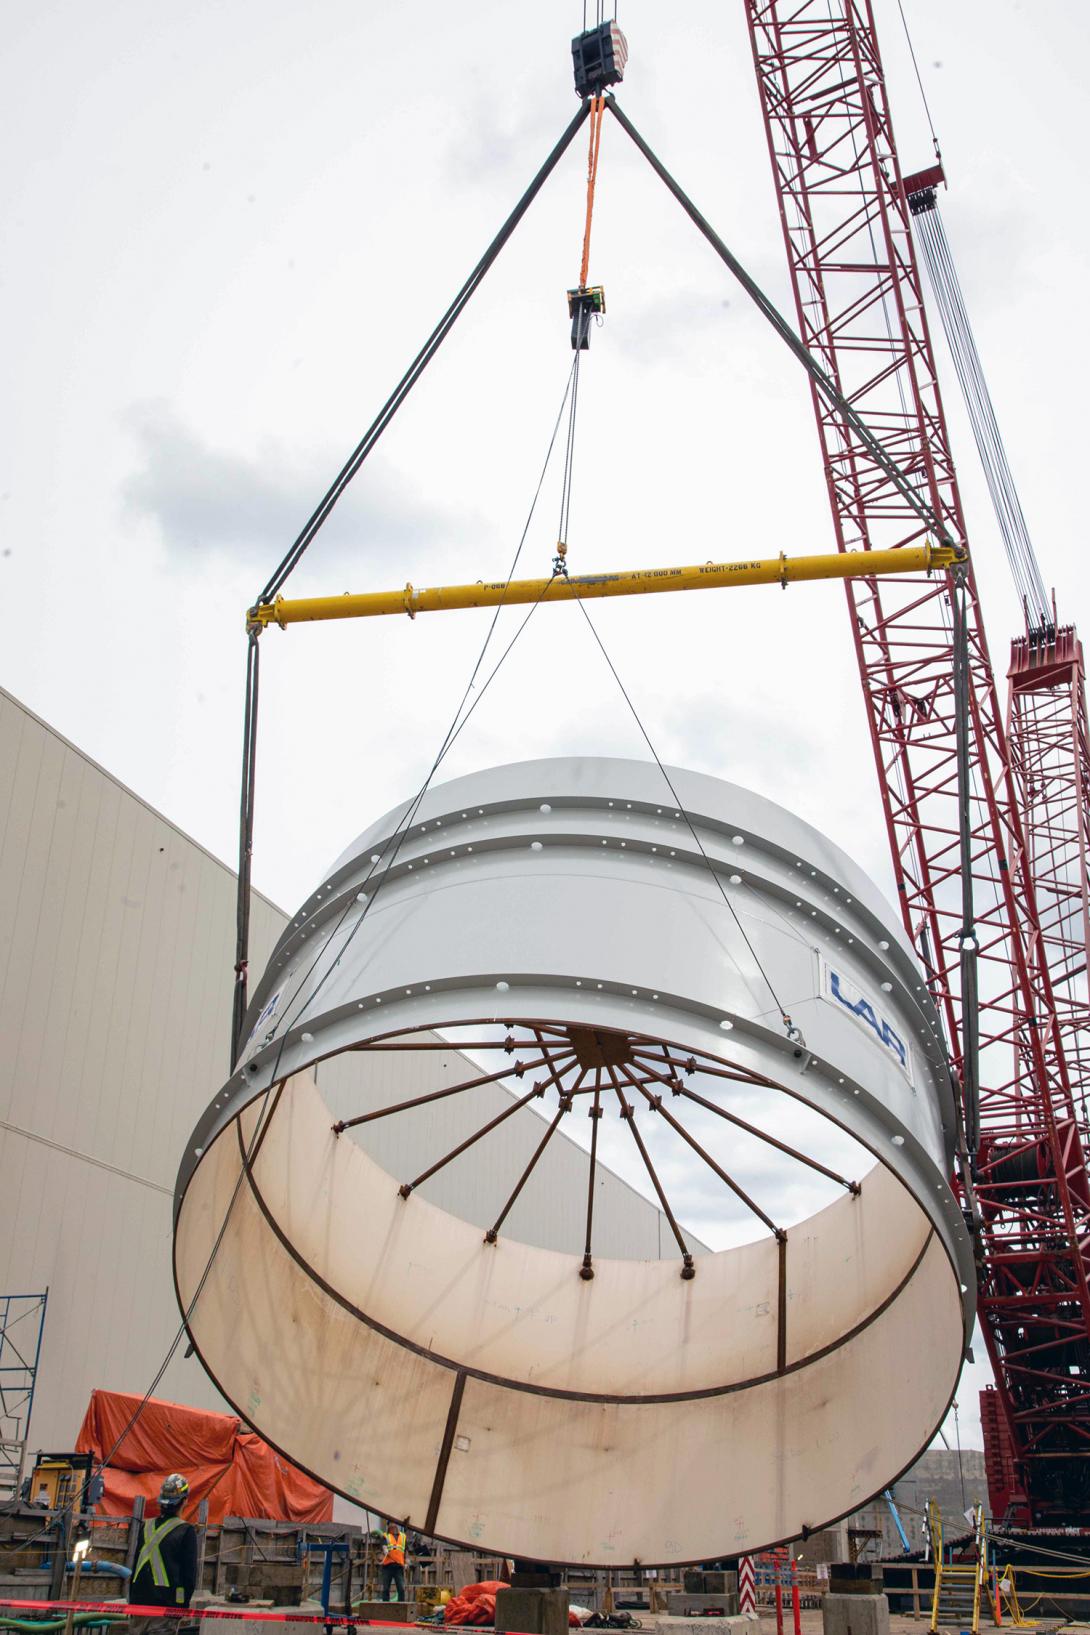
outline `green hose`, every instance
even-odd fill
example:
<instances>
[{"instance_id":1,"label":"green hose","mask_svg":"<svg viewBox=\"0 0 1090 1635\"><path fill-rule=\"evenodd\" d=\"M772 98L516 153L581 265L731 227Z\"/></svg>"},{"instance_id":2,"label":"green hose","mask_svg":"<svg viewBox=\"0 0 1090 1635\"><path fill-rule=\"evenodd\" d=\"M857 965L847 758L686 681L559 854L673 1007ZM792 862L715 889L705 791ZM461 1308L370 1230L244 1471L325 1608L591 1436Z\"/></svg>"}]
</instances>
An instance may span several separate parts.
<instances>
[{"instance_id":1,"label":"green hose","mask_svg":"<svg viewBox=\"0 0 1090 1635\"><path fill-rule=\"evenodd\" d=\"M21 1635L43 1635L66 1628L67 1614L49 1619L0 1617L0 1630L14 1631ZM73 1613L73 1627L88 1628L102 1628L126 1621L123 1617L109 1616L99 1612Z\"/></svg>"}]
</instances>

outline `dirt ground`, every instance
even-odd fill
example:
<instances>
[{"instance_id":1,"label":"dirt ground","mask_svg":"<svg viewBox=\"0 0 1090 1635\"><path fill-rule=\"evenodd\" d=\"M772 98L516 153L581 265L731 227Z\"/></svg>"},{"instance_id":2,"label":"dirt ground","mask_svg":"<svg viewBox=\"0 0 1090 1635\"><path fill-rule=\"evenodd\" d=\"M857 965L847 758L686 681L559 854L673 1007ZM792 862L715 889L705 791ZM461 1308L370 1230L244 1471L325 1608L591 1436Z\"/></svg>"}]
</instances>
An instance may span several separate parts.
<instances>
[{"instance_id":1,"label":"dirt ground","mask_svg":"<svg viewBox=\"0 0 1090 1635\"><path fill-rule=\"evenodd\" d=\"M919 1618L891 1613L889 1623L890 1635L926 1635L929 1628L929 1613L921 1613ZM1051 1631L1066 1629L1073 1631L1084 1631L1090 1628L1085 1622L1076 1621L1066 1624L1058 1617L1043 1619L1034 1626L1037 1635L1047 1635ZM822 1635L822 1611L804 1609L801 1613L802 1635ZM761 1635L777 1635L776 1617L773 1611L762 1608L760 1612ZM996 1627L991 1620L982 1617L980 1627L981 1635L991 1635ZM793 1627L789 1612L785 1620L784 1635L793 1635ZM1013 1626L1003 1625L1013 1635L1018 1635Z\"/></svg>"}]
</instances>

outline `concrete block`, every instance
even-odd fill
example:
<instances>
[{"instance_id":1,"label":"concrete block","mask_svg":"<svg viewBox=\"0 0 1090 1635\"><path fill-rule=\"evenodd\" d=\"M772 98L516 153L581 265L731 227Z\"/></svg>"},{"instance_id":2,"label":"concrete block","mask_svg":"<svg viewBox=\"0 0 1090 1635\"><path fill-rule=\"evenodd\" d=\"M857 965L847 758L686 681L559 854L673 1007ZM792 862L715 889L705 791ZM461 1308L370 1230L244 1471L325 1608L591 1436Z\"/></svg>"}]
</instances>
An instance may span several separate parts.
<instances>
[{"instance_id":1,"label":"concrete block","mask_svg":"<svg viewBox=\"0 0 1090 1635\"><path fill-rule=\"evenodd\" d=\"M721 1608L725 1617L739 1615L739 1595L736 1587L717 1593L666 1592L666 1611L673 1616L684 1616L705 1614L709 1608ZM736 1577L724 1574L719 1576Z\"/></svg>"},{"instance_id":2,"label":"concrete block","mask_svg":"<svg viewBox=\"0 0 1090 1635\"><path fill-rule=\"evenodd\" d=\"M822 1597L823 1635L889 1635L889 1605L885 1595L837 1594L830 1591Z\"/></svg>"},{"instance_id":3,"label":"concrete block","mask_svg":"<svg viewBox=\"0 0 1090 1635\"><path fill-rule=\"evenodd\" d=\"M415 1596L404 1601L366 1600L354 1603L352 1612L362 1620L373 1620L391 1622L414 1623L417 1615Z\"/></svg>"},{"instance_id":4,"label":"concrete block","mask_svg":"<svg viewBox=\"0 0 1090 1635\"><path fill-rule=\"evenodd\" d=\"M246 1618L244 1614L231 1620L225 1627L229 1628L233 1635L269 1635L270 1630L275 1631L277 1635L316 1635L316 1629L321 1627L308 1622L290 1620L273 1623L256 1618ZM209 1627L215 1627L217 1621L210 1621ZM239 1609L233 1606L232 1611L237 1613Z\"/></svg>"},{"instance_id":5,"label":"concrete block","mask_svg":"<svg viewBox=\"0 0 1090 1635\"><path fill-rule=\"evenodd\" d=\"M565 1588L543 1589L505 1588L496 1593L495 1627L498 1632L517 1631L529 1635L568 1635L569 1591Z\"/></svg>"},{"instance_id":6,"label":"concrete block","mask_svg":"<svg viewBox=\"0 0 1090 1635\"><path fill-rule=\"evenodd\" d=\"M833 1526L811 1533L803 1545L799 1545L800 1557L808 1568L818 1564L829 1564L846 1560L848 1556L846 1529L845 1524L840 1523Z\"/></svg>"},{"instance_id":7,"label":"concrete block","mask_svg":"<svg viewBox=\"0 0 1090 1635\"><path fill-rule=\"evenodd\" d=\"M699 1617L691 1619L670 1614L657 1614L650 1617L641 1617L645 1632L654 1631L658 1635L713 1635L758 1635L760 1627L757 1615L753 1614L715 1618Z\"/></svg>"}]
</instances>

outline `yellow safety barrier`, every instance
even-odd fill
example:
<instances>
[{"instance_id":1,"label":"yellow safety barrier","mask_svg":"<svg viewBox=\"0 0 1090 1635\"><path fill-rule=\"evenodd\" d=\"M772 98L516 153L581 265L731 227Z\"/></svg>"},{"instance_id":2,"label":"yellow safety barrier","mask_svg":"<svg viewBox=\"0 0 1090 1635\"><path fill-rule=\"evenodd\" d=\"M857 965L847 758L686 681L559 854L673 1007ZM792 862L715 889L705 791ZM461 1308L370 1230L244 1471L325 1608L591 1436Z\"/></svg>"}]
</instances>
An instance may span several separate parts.
<instances>
[{"instance_id":1,"label":"yellow safety barrier","mask_svg":"<svg viewBox=\"0 0 1090 1635\"><path fill-rule=\"evenodd\" d=\"M1037 1610L1063 1611L1058 1602L1070 1598L1068 1592L1054 1588L1037 1590L1029 1580L1046 1579L1055 1585L1057 1581L1064 1583L1072 1581L1072 1589L1079 1588L1077 1581L1090 1581L1090 1567L1085 1568L1050 1566L1036 1568L1022 1565L1013 1566L1008 1564L1000 1570L997 1586L999 1597L1006 1606L1012 1626L1024 1628L1034 1628L1041 1622L1041 1618L1027 1617L1021 1603L1015 1579L1022 1579L1022 1592Z\"/></svg>"}]
</instances>

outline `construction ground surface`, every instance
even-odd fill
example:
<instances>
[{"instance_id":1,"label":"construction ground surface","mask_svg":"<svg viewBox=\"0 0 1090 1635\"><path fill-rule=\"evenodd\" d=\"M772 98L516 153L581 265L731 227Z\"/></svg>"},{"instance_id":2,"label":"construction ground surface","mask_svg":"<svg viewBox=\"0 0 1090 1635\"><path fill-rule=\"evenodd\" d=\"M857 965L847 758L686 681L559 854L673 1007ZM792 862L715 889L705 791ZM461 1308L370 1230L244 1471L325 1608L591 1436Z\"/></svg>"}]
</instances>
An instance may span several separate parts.
<instances>
[{"instance_id":1,"label":"construction ground surface","mask_svg":"<svg viewBox=\"0 0 1090 1635\"><path fill-rule=\"evenodd\" d=\"M889 1619L890 1635L921 1635L929 1629L929 1611L917 1617L891 1613ZM801 1624L802 1635L822 1635L823 1623L821 1609L802 1609ZM1045 1632L1066 1628L1073 1630L1084 1630L1090 1627L1087 1623L1079 1621L1065 1623L1060 1617L1043 1618L1032 1626L1037 1630ZM761 1635L776 1635L776 1619L773 1611L762 1608L760 1614ZM997 1626L982 1616L980 1624L981 1635L985 1635ZM793 1627L788 1613L784 1625L784 1635L790 1635ZM670 1622L677 1624L694 1621L677 1619ZM1003 1628L1012 1629L1019 1627L1005 1624ZM952 1635L960 1635L957 1630Z\"/></svg>"},{"instance_id":2,"label":"construction ground surface","mask_svg":"<svg viewBox=\"0 0 1090 1635\"><path fill-rule=\"evenodd\" d=\"M658 1631L665 1635L699 1635L701 1631L721 1635L744 1626L750 1620L687 1617L645 1613L638 1618L643 1632ZM240 1635L268 1635L271 1628L287 1635L313 1635L314 1626L309 1623L291 1621L291 1608L282 1608L286 1622L274 1625L247 1619L243 1613L229 1627ZM918 1616L890 1613L889 1635L923 1635L929 1628L929 1611ZM1044 1635L1063 1629L1074 1631L1090 1631L1090 1623L1080 1620L1066 1621L1059 1617L1043 1617L1029 1626ZM822 1610L806 1608L801 1611L801 1635L823 1635ZM759 1614L759 1635L777 1635L777 1623L774 1611L762 1607ZM318 1602L308 1601L295 1611L310 1615L321 1609ZM991 1621L982 1617L979 1627L983 1635L997 1627ZM793 1625L788 1607L782 1635L792 1635ZM471 1635L491 1635L487 1626L476 1626ZM946 1635L960 1635L958 1628L942 1626ZM405 1628L421 1627L407 1621ZM1019 1627L1004 1623L1004 1628L1015 1629ZM265 1604L261 1611L274 1610ZM430 1629L444 1626L426 1625Z\"/></svg>"}]
</instances>

